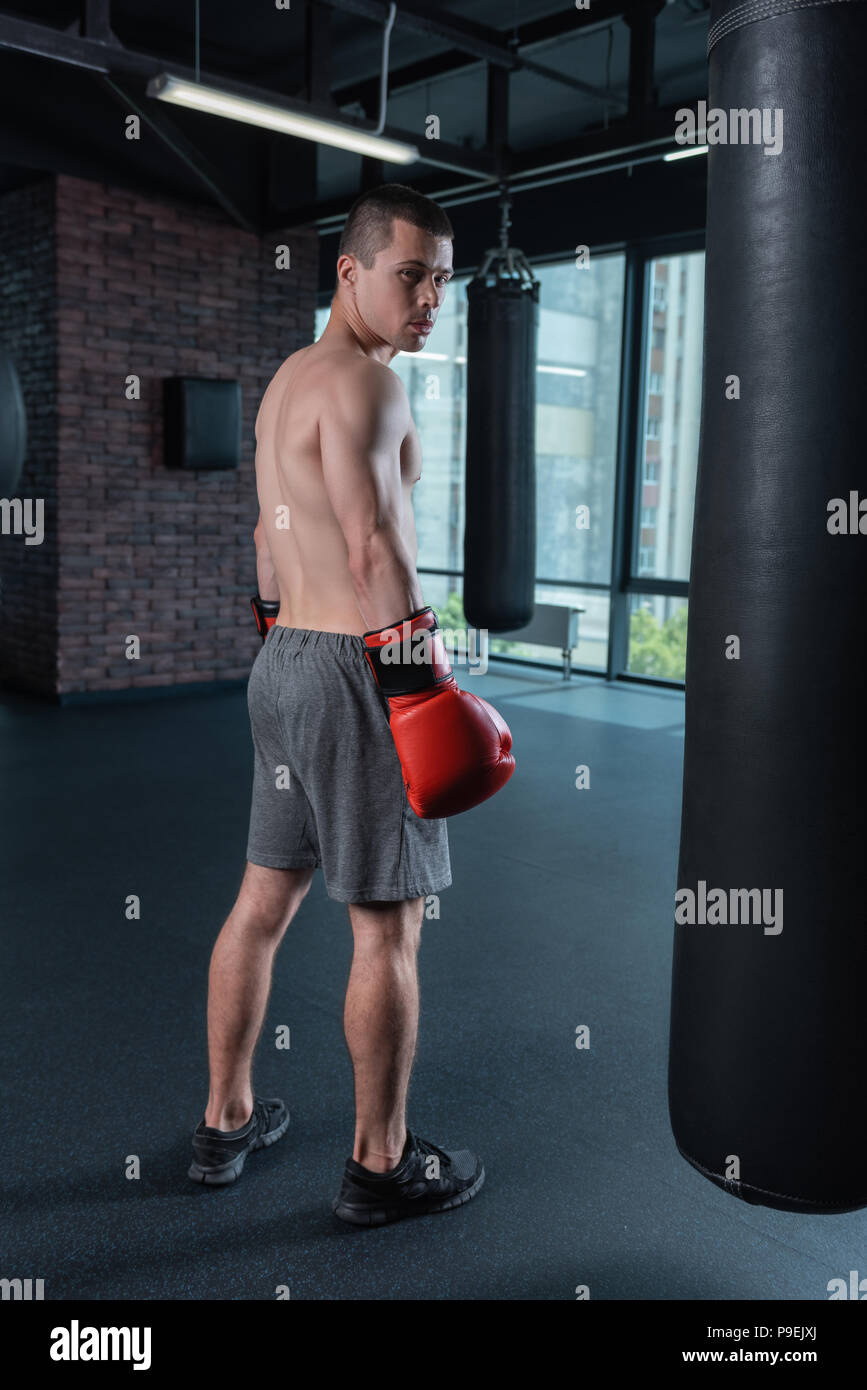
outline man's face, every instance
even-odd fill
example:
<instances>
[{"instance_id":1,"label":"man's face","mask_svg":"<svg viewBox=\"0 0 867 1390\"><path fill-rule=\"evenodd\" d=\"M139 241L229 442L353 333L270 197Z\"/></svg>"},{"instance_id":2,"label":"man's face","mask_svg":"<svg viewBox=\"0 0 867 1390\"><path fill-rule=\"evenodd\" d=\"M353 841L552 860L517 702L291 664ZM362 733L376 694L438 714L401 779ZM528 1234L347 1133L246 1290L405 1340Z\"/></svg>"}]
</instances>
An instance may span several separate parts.
<instances>
[{"instance_id":1,"label":"man's face","mask_svg":"<svg viewBox=\"0 0 867 1390\"><path fill-rule=\"evenodd\" d=\"M444 299L447 282L453 276L451 238L438 238L402 220L393 219L391 245L377 253L374 267L367 271L357 260L356 299L359 312L369 329L398 351L416 352L424 348Z\"/></svg>"}]
</instances>

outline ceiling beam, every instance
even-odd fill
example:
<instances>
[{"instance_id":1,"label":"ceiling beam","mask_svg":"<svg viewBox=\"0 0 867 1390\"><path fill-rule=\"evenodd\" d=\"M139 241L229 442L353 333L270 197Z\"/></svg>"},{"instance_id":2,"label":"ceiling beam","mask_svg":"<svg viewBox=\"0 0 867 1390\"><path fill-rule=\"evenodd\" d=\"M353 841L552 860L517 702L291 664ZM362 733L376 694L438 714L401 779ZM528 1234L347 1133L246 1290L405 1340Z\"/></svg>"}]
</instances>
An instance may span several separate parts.
<instances>
[{"instance_id":1,"label":"ceiling beam","mask_svg":"<svg viewBox=\"0 0 867 1390\"><path fill-rule=\"evenodd\" d=\"M522 22L519 27L519 42L513 51L520 57L532 49L553 44L574 36L584 38L609 28L637 6L636 0L626 4L623 0L594 0L591 9L579 12L568 6L540 19ZM395 92L460 71L481 61L476 54L454 47L393 69L390 75L390 90ZM372 108L378 96L379 75L375 74L369 78L355 79L334 85L333 96L339 105L357 100L366 108ZM612 89L618 96L625 95L625 90L617 86Z\"/></svg>"},{"instance_id":2,"label":"ceiling beam","mask_svg":"<svg viewBox=\"0 0 867 1390\"><path fill-rule=\"evenodd\" d=\"M625 20L630 30L629 77L629 116L636 119L656 105L656 93L654 87L655 47L655 27L657 14L665 7L665 0L654 0L641 9L630 13Z\"/></svg>"},{"instance_id":3,"label":"ceiling beam","mask_svg":"<svg viewBox=\"0 0 867 1390\"><path fill-rule=\"evenodd\" d=\"M477 59L514 71L523 70L624 109L628 106L626 99L573 76L524 57L504 39L500 31L465 19L451 12L442 17L424 0L402 0L395 15L395 26L427 34L443 40ZM328 4L384 24L389 15L389 4L384 0L327 0Z\"/></svg>"},{"instance_id":4,"label":"ceiling beam","mask_svg":"<svg viewBox=\"0 0 867 1390\"><path fill-rule=\"evenodd\" d=\"M396 11L394 27L426 34L444 41L479 60L496 63L513 69L517 60L498 30L468 20L449 11L439 11L425 0L418 4L413 0L400 0ZM386 0L310 0L311 3L326 3L335 8L384 25L389 15L389 5Z\"/></svg>"},{"instance_id":5,"label":"ceiling beam","mask_svg":"<svg viewBox=\"0 0 867 1390\"><path fill-rule=\"evenodd\" d=\"M472 56L450 49L391 70L389 76L389 96L395 96L412 88L432 85L440 78L449 78L463 71L479 67L480 61ZM366 110L377 110L380 90L380 75L377 71L372 76L340 83L332 87L331 97L339 107L356 103Z\"/></svg>"},{"instance_id":6,"label":"ceiling beam","mask_svg":"<svg viewBox=\"0 0 867 1390\"><path fill-rule=\"evenodd\" d=\"M128 90L108 77L103 75L100 82L127 113L134 112L190 171L228 215L231 220L248 232L256 233L258 229L254 219L247 214L225 189L225 175L205 156L161 110L158 115L154 110L142 107Z\"/></svg>"},{"instance_id":7,"label":"ceiling beam","mask_svg":"<svg viewBox=\"0 0 867 1390\"><path fill-rule=\"evenodd\" d=\"M459 27L453 15L435 19L429 14L401 6L395 21L419 30L429 30L452 44L452 48L391 69L388 89L393 93L434 82L439 78L453 75L484 61L479 50L494 43L499 51L498 65L517 71L530 50L558 43L572 37L589 37L623 21L630 43L630 65L634 80L640 64L647 61L643 53L639 58L630 20L639 20L646 9L646 0L595 0L589 9L580 11L568 6L541 18L519 23L518 44L505 47L502 33L463 21ZM357 102L365 110L375 109L379 95L379 73L369 77L338 83L332 90L332 97L339 106ZM388 6L380 0L332 0L339 8L359 13L373 20L384 20ZM627 112L629 103L628 91L615 83L609 92L595 87L589 93L607 108L614 104ZM310 8L331 8L320 0L307 0ZM468 25L472 32L471 39L465 38Z\"/></svg>"},{"instance_id":8,"label":"ceiling beam","mask_svg":"<svg viewBox=\"0 0 867 1390\"><path fill-rule=\"evenodd\" d=\"M110 21L111 0L80 0L80 20L76 23L81 35L99 42L110 43L116 43L117 39L111 28Z\"/></svg>"},{"instance_id":9,"label":"ceiling beam","mask_svg":"<svg viewBox=\"0 0 867 1390\"><path fill-rule=\"evenodd\" d=\"M675 132L678 125L677 113L684 103L653 109L634 119L621 119L610 123L607 129L598 129L575 139L567 139L545 147L522 152L513 156L512 178L520 185L520 181L573 169L598 162L602 173L607 163L628 161L629 154L646 155L667 146L676 151Z\"/></svg>"},{"instance_id":10,"label":"ceiling beam","mask_svg":"<svg viewBox=\"0 0 867 1390\"><path fill-rule=\"evenodd\" d=\"M559 40L570 34L575 34L583 38L608 28L619 20L625 21L628 15L644 9L647 0L592 0L588 9L578 11L571 5L541 18L521 23L519 27L521 49Z\"/></svg>"},{"instance_id":11,"label":"ceiling beam","mask_svg":"<svg viewBox=\"0 0 867 1390\"><path fill-rule=\"evenodd\" d=\"M112 78L131 77L145 81L165 70L192 83L198 79L195 71L172 59L138 52L118 44L107 44L83 38L46 26L0 14L0 48L27 53ZM441 141L426 141L416 132L385 126L383 136L418 147L420 162L473 177L495 178L496 174L492 155ZM332 102L314 101L305 102L220 74L201 72L199 78L203 85L212 85L227 93L270 104L294 113L314 116L327 121L339 120L342 125L370 133L370 124L336 111Z\"/></svg>"},{"instance_id":12,"label":"ceiling beam","mask_svg":"<svg viewBox=\"0 0 867 1390\"><path fill-rule=\"evenodd\" d=\"M506 177L509 168L510 154L508 143L509 117L509 73L501 67L491 64L487 64L486 146L492 151L498 175L502 178Z\"/></svg>"},{"instance_id":13,"label":"ceiling beam","mask_svg":"<svg viewBox=\"0 0 867 1390\"><path fill-rule=\"evenodd\" d=\"M517 198L523 189L604 174L613 170L659 157L666 146L677 149L674 136L682 103L668 107L656 109L637 120L621 119L591 133L532 150L511 153L509 175L510 187ZM315 226L321 234L328 234L341 226L355 194L294 207L290 215L293 223ZM444 185L438 180L416 180L415 186L445 208L498 194L498 185L490 179L467 185Z\"/></svg>"},{"instance_id":14,"label":"ceiling beam","mask_svg":"<svg viewBox=\"0 0 867 1390\"><path fill-rule=\"evenodd\" d=\"M327 102L332 101L331 90L331 79L333 52L331 28L331 8L326 6L308 4L306 13L305 36L305 96L308 101Z\"/></svg>"}]
</instances>

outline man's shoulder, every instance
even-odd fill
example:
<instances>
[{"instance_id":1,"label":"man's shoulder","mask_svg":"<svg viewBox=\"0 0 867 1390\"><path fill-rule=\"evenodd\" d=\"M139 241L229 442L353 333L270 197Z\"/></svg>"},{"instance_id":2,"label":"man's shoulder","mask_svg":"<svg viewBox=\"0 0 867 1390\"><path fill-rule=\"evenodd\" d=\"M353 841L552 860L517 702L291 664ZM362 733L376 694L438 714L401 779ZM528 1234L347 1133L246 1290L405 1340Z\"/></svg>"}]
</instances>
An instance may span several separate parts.
<instances>
[{"instance_id":1,"label":"man's shoulder","mask_svg":"<svg viewBox=\"0 0 867 1390\"><path fill-rule=\"evenodd\" d=\"M315 379L327 389L329 395L333 395L338 384L341 396L350 397L359 403L364 402L370 405L395 405L408 406L408 398L403 381L388 365L346 348L339 347L329 350L318 359Z\"/></svg>"},{"instance_id":2,"label":"man's shoulder","mask_svg":"<svg viewBox=\"0 0 867 1390\"><path fill-rule=\"evenodd\" d=\"M329 369L343 373L353 373L362 378L377 380L400 381L390 367L376 359L344 345L328 346L320 340L304 350L310 354L308 360L311 364L318 363Z\"/></svg>"}]
</instances>

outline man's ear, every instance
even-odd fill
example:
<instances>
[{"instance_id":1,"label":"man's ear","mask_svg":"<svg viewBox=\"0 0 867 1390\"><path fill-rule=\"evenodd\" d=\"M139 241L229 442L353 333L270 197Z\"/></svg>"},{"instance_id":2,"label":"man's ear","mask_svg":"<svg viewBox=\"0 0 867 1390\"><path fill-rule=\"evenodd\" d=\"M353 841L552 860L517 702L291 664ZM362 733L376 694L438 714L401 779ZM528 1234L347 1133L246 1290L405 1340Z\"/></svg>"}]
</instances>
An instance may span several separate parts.
<instances>
[{"instance_id":1,"label":"man's ear","mask_svg":"<svg viewBox=\"0 0 867 1390\"><path fill-rule=\"evenodd\" d=\"M346 278L351 283L355 283L356 278L355 273L355 264L352 258L348 256L348 253L343 253L343 255L338 257L338 266L341 259L348 258L349 272ZM336 288L340 289L341 277L339 270L336 273Z\"/></svg>"}]
</instances>

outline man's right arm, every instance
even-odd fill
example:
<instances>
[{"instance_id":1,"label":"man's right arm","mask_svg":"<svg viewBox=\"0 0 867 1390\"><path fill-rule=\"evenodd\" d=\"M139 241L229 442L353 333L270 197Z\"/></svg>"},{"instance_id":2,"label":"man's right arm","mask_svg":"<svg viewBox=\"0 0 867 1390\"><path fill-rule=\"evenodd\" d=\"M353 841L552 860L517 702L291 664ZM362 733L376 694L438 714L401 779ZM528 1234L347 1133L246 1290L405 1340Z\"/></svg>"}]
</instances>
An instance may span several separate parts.
<instances>
[{"instance_id":1,"label":"man's right arm","mask_svg":"<svg viewBox=\"0 0 867 1390\"><path fill-rule=\"evenodd\" d=\"M319 424L323 476L327 493L346 540L349 567L360 613L368 630L383 629L425 606L416 568L402 534L403 491L400 468L400 448L409 428L409 407L402 383L386 366L361 358L342 368L339 388L330 397Z\"/></svg>"},{"instance_id":2,"label":"man's right arm","mask_svg":"<svg viewBox=\"0 0 867 1390\"><path fill-rule=\"evenodd\" d=\"M365 623L365 655L376 683L387 702L389 726L400 764L408 803L418 818L433 819L462 813L494 794L510 777L515 766L510 729L495 709L474 694L459 689L446 654L434 611L426 608L414 563L401 533L403 494L400 472L400 448L410 425L408 402L400 380L380 364L361 358L344 369L337 401L332 396L319 427L325 486L345 537L358 606ZM426 660L394 661L389 631L410 617L408 640L412 645L423 632Z\"/></svg>"}]
</instances>

